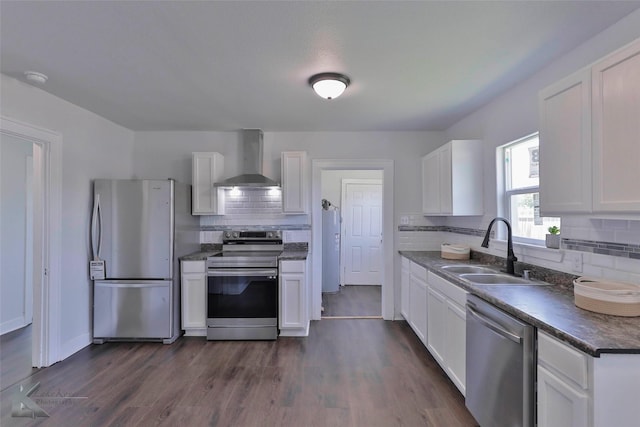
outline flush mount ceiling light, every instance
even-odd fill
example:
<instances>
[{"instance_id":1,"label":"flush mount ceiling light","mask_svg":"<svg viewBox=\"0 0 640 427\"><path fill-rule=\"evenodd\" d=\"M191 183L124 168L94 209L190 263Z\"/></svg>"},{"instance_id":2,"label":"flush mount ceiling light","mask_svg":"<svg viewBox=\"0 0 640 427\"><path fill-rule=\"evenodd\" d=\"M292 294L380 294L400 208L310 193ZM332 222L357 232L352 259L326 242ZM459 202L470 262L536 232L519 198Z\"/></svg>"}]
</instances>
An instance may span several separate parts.
<instances>
[{"instance_id":1,"label":"flush mount ceiling light","mask_svg":"<svg viewBox=\"0 0 640 427\"><path fill-rule=\"evenodd\" d=\"M25 71L24 73L25 77L29 82L38 84L42 85L46 82L48 78L45 74L33 71Z\"/></svg>"},{"instance_id":2,"label":"flush mount ceiling light","mask_svg":"<svg viewBox=\"0 0 640 427\"><path fill-rule=\"evenodd\" d=\"M320 97L327 99L334 99L341 95L350 83L350 79L345 75L337 73L320 73L309 78L309 84Z\"/></svg>"}]
</instances>

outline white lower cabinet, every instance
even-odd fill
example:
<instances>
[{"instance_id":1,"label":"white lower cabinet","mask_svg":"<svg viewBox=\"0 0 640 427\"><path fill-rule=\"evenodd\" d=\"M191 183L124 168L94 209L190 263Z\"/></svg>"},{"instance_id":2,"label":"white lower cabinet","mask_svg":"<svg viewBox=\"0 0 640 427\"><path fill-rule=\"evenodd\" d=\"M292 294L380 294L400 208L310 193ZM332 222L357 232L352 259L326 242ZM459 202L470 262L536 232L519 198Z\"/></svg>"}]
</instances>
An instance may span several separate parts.
<instances>
[{"instance_id":1,"label":"white lower cabinet","mask_svg":"<svg viewBox=\"0 0 640 427\"><path fill-rule=\"evenodd\" d=\"M206 336L206 278L205 261L181 261L181 316L182 328L187 336Z\"/></svg>"},{"instance_id":2,"label":"white lower cabinet","mask_svg":"<svg viewBox=\"0 0 640 427\"><path fill-rule=\"evenodd\" d=\"M428 335L427 348L463 395L465 395L466 349L466 314L465 309L467 292L456 285L429 271L428 282Z\"/></svg>"},{"instance_id":3,"label":"white lower cabinet","mask_svg":"<svg viewBox=\"0 0 640 427\"><path fill-rule=\"evenodd\" d=\"M408 321L409 319L409 304L410 298L409 294L410 284L410 260L401 256L401 296L400 300L401 302L400 311L402 316Z\"/></svg>"},{"instance_id":4,"label":"white lower cabinet","mask_svg":"<svg viewBox=\"0 0 640 427\"><path fill-rule=\"evenodd\" d=\"M464 396L465 395L466 385L466 314L465 305L461 305L448 299L447 303L445 344L446 364L446 371L448 375Z\"/></svg>"},{"instance_id":5,"label":"white lower cabinet","mask_svg":"<svg viewBox=\"0 0 640 427\"><path fill-rule=\"evenodd\" d=\"M538 427L549 427L553 426L564 427L583 427L588 426L589 402L589 396L586 391L574 386L569 382L560 374L555 374L539 364L537 370L538 392Z\"/></svg>"},{"instance_id":6,"label":"white lower cabinet","mask_svg":"<svg viewBox=\"0 0 640 427\"><path fill-rule=\"evenodd\" d=\"M427 341L427 287L426 278L427 272L425 268L415 263L411 262L410 267L409 307L409 323L412 328L420 340L426 345Z\"/></svg>"},{"instance_id":7,"label":"white lower cabinet","mask_svg":"<svg viewBox=\"0 0 640 427\"><path fill-rule=\"evenodd\" d=\"M537 406L539 427L584 427L592 425L589 415L589 384L590 358L585 354L576 350L543 332L538 330L537 386L538 398Z\"/></svg>"},{"instance_id":8,"label":"white lower cabinet","mask_svg":"<svg viewBox=\"0 0 640 427\"><path fill-rule=\"evenodd\" d=\"M307 298L306 261L302 260L285 260L280 261L279 282L279 322L280 336L308 336L309 327L308 303Z\"/></svg>"},{"instance_id":9,"label":"white lower cabinet","mask_svg":"<svg viewBox=\"0 0 640 427\"><path fill-rule=\"evenodd\" d=\"M444 364L445 344L445 337L446 333L445 329L447 304L446 297L432 287L428 287L428 336L427 347L432 355L441 366Z\"/></svg>"}]
</instances>

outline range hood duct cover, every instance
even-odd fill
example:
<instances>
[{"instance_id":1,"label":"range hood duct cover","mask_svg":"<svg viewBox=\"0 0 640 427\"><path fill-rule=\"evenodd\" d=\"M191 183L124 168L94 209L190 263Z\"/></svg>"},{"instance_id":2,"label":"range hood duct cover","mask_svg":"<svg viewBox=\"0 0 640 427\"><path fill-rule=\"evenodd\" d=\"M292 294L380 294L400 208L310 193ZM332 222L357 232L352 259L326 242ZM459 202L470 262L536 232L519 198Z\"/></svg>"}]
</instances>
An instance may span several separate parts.
<instances>
[{"instance_id":1,"label":"range hood duct cover","mask_svg":"<svg viewBox=\"0 0 640 427\"><path fill-rule=\"evenodd\" d=\"M252 187L256 188L273 187L279 187L279 183L267 177L262 174L263 156L263 132L259 129L242 129L242 141L240 147L240 154L242 157L242 168L243 174L229 178L223 181L215 183L214 186L219 187Z\"/></svg>"}]
</instances>

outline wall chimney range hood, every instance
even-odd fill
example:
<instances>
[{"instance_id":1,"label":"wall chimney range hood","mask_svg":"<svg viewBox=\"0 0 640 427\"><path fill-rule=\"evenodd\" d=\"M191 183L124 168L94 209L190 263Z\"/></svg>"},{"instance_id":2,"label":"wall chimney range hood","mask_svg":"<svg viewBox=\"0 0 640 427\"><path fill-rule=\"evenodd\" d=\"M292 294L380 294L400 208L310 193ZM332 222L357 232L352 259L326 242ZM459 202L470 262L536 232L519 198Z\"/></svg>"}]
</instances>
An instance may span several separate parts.
<instances>
[{"instance_id":1,"label":"wall chimney range hood","mask_svg":"<svg viewBox=\"0 0 640 427\"><path fill-rule=\"evenodd\" d=\"M242 129L242 139L240 147L240 155L242 158L242 170L243 174L229 178L214 184L215 187L230 188L236 187L263 188L269 188L280 187L279 183L267 177L262 174L263 166L263 132L259 129Z\"/></svg>"}]
</instances>

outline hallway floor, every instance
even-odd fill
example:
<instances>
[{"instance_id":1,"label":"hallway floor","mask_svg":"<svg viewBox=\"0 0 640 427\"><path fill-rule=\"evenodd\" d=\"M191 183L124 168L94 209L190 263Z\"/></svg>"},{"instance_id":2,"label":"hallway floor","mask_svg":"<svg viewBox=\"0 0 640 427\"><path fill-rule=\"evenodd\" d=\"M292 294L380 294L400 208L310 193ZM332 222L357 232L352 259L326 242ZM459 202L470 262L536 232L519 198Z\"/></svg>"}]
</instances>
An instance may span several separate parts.
<instances>
[{"instance_id":1,"label":"hallway floor","mask_svg":"<svg viewBox=\"0 0 640 427\"><path fill-rule=\"evenodd\" d=\"M340 291L336 293L322 293L322 305L324 309L321 317L370 317L374 316L381 317L381 291L382 287L378 285L348 285L339 287Z\"/></svg>"}]
</instances>

